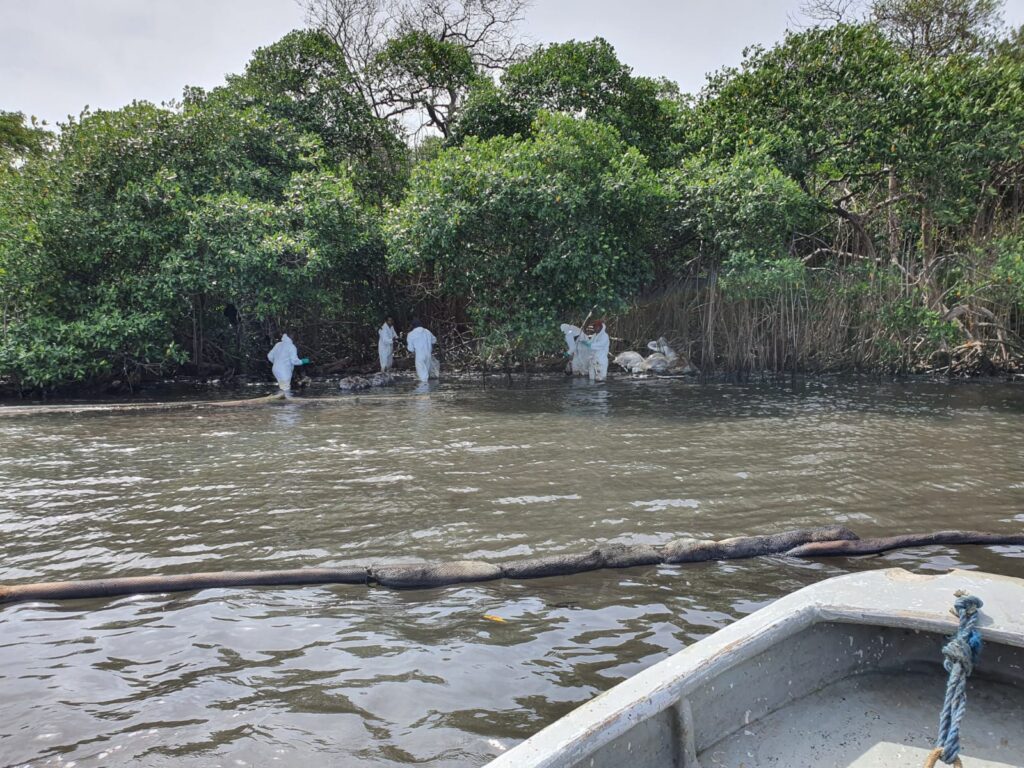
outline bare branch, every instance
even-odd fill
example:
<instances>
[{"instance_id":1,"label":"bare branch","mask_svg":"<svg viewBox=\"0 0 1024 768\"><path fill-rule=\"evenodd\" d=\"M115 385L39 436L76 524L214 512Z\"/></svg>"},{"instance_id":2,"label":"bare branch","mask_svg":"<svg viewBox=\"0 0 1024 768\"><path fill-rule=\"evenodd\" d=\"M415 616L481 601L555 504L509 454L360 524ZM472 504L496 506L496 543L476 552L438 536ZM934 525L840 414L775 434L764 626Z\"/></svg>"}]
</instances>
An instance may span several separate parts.
<instances>
[{"instance_id":1,"label":"bare branch","mask_svg":"<svg viewBox=\"0 0 1024 768\"><path fill-rule=\"evenodd\" d=\"M362 95L380 118L420 112L420 127L413 127L416 135L424 125L445 135L465 95L466 86L433 88L433 101L425 97L426 86L376 66L389 42L414 32L425 33L436 40L461 46L467 50L477 71L501 71L530 52L517 30L532 0L299 0L306 9L307 24L326 32L340 47Z\"/></svg>"},{"instance_id":2,"label":"bare branch","mask_svg":"<svg viewBox=\"0 0 1024 768\"><path fill-rule=\"evenodd\" d=\"M941 57L959 53L974 53L984 48L1002 27L1001 0L872 0L871 18L890 38L916 55L927 57Z\"/></svg>"},{"instance_id":3,"label":"bare branch","mask_svg":"<svg viewBox=\"0 0 1024 768\"><path fill-rule=\"evenodd\" d=\"M818 22L831 25L854 21L861 17L864 11L864 0L804 0L800 10L803 15Z\"/></svg>"}]
</instances>

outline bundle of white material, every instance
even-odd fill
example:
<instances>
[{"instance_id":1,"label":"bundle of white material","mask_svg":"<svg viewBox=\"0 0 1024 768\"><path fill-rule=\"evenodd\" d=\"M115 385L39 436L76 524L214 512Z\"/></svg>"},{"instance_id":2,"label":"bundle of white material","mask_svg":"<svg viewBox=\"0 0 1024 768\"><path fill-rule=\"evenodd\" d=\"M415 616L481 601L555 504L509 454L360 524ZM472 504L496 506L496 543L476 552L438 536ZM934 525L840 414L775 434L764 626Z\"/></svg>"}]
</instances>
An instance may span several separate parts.
<instances>
[{"instance_id":1,"label":"bundle of white material","mask_svg":"<svg viewBox=\"0 0 1024 768\"><path fill-rule=\"evenodd\" d=\"M641 373L649 372L662 373L668 370L671 366L673 361L668 358L664 353L656 352L647 357L636 372Z\"/></svg>"},{"instance_id":2,"label":"bundle of white material","mask_svg":"<svg viewBox=\"0 0 1024 768\"><path fill-rule=\"evenodd\" d=\"M615 357L614 362L625 370L632 374L664 373L676 369L685 362L670 345L666 338L662 336L655 341L650 341L647 346L653 352L645 358L637 352L629 351L621 353Z\"/></svg>"},{"instance_id":3,"label":"bundle of white material","mask_svg":"<svg viewBox=\"0 0 1024 768\"><path fill-rule=\"evenodd\" d=\"M577 343L581 338L585 340L586 336L580 327L566 323L560 324L560 330L564 337L570 361L566 371L578 376L584 376L588 374L591 355L590 351L585 345Z\"/></svg>"},{"instance_id":4,"label":"bundle of white material","mask_svg":"<svg viewBox=\"0 0 1024 768\"><path fill-rule=\"evenodd\" d=\"M678 357L677 353L671 347L665 337L661 336L655 341L650 341L647 346L651 351L662 354L668 360L670 364L676 361Z\"/></svg>"},{"instance_id":5,"label":"bundle of white material","mask_svg":"<svg viewBox=\"0 0 1024 768\"><path fill-rule=\"evenodd\" d=\"M582 331L579 327L570 324L564 323L560 325L560 330L564 337L566 342L568 354L571 356L577 349L576 339L581 335Z\"/></svg>"},{"instance_id":6,"label":"bundle of white material","mask_svg":"<svg viewBox=\"0 0 1024 768\"><path fill-rule=\"evenodd\" d=\"M612 361L624 370L630 373L638 373L644 361L643 356L636 352L630 351L619 353Z\"/></svg>"}]
</instances>

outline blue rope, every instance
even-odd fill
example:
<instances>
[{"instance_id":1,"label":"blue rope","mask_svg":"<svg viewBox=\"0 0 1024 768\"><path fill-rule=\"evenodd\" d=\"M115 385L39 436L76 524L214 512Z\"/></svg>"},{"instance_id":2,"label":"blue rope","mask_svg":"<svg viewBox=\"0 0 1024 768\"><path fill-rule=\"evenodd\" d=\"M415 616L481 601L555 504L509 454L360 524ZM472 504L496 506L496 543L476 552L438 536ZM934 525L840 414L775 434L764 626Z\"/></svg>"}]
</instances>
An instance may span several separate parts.
<instances>
[{"instance_id":1,"label":"blue rope","mask_svg":"<svg viewBox=\"0 0 1024 768\"><path fill-rule=\"evenodd\" d=\"M963 594L956 601L954 607L959 619L959 628L943 648L944 666L949 674L936 743L936 750L942 749L941 760L947 764L956 763L960 749L960 724L966 709L966 683L980 654L982 643L980 635L976 628L979 610L983 604L979 598Z\"/></svg>"}]
</instances>

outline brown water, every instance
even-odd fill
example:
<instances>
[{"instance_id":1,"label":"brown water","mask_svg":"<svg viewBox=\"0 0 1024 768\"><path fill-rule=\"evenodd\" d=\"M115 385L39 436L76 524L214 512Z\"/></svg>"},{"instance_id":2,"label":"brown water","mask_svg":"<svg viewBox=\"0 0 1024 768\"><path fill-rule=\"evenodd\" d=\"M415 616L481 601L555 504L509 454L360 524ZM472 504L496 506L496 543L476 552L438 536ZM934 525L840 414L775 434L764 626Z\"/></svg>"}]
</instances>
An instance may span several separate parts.
<instances>
[{"instance_id":1,"label":"brown water","mask_svg":"<svg viewBox=\"0 0 1024 768\"><path fill-rule=\"evenodd\" d=\"M506 558L587 548L598 541L662 542L682 534L715 537L842 522L864 535L969 527L1004 532L1024 529L1024 389L1005 385L891 384L818 381L794 387L693 384L679 381L614 381L604 385L552 379L514 388L446 385L425 395L409 383L373 398L338 398L323 407L285 406L217 411L0 418L0 582L244 568L278 568L398 559ZM845 570L902 566L921 572L968 567L1024 577L1024 548L928 547L871 558L797 562L782 558L631 569L520 583L502 582L406 593L346 586L232 590L0 607L0 766L477 766L610 686L787 592Z\"/></svg>"}]
</instances>

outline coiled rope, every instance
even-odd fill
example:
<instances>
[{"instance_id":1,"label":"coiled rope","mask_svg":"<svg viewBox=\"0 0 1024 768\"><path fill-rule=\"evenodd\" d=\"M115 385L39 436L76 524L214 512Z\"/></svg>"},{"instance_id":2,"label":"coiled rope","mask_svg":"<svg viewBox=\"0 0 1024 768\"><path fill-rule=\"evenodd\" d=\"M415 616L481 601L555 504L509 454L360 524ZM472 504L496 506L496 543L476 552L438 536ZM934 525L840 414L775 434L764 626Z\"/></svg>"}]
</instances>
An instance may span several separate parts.
<instances>
[{"instance_id":1,"label":"coiled rope","mask_svg":"<svg viewBox=\"0 0 1024 768\"><path fill-rule=\"evenodd\" d=\"M958 629L942 649L944 657L944 667L949 674L943 706L941 711L935 748L930 752L924 768L933 768L940 759L945 763L961 768L962 763L959 757L960 747L960 724L966 710L966 683L980 654L982 641L976 626L979 617L978 612L983 603L979 598L959 592L953 608L960 621Z\"/></svg>"}]
</instances>

